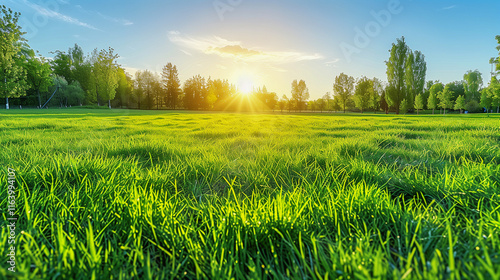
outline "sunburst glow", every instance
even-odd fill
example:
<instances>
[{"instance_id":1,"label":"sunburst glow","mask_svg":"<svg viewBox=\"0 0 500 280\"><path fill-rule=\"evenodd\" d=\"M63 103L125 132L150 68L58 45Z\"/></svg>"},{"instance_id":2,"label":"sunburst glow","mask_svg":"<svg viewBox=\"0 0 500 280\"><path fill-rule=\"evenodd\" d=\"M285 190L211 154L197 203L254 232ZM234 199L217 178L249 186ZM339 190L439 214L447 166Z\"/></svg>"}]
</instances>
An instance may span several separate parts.
<instances>
[{"instance_id":1,"label":"sunburst glow","mask_svg":"<svg viewBox=\"0 0 500 280\"><path fill-rule=\"evenodd\" d=\"M247 76L240 76L238 80L238 89L241 93L245 94L249 94L253 91L254 87L254 83L252 79Z\"/></svg>"}]
</instances>

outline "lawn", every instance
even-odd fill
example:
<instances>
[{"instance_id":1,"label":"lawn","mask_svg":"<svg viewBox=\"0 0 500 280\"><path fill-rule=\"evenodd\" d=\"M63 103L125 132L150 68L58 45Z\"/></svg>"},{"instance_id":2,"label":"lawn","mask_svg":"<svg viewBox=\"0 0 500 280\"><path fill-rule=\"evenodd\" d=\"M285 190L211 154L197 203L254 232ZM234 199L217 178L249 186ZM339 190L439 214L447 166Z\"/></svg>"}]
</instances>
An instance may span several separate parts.
<instances>
[{"instance_id":1,"label":"lawn","mask_svg":"<svg viewBox=\"0 0 500 280\"><path fill-rule=\"evenodd\" d=\"M62 110L1 110L0 117L1 208L3 218L7 219L8 166L16 170L16 212L15 275L9 271L5 252L0 276L14 275L21 279L335 279L500 279L500 115L409 116L356 114L245 114L66 109ZM0 246L8 253L8 227L2 227Z\"/></svg>"}]
</instances>

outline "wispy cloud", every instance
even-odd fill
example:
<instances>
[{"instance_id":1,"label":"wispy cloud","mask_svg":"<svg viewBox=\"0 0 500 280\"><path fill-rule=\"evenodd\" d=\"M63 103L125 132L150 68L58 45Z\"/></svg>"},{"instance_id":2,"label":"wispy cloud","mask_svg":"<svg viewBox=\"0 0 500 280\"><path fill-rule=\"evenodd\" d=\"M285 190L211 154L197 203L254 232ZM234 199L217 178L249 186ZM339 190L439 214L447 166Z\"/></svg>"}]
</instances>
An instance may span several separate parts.
<instances>
[{"instance_id":1,"label":"wispy cloud","mask_svg":"<svg viewBox=\"0 0 500 280\"><path fill-rule=\"evenodd\" d=\"M75 18L60 13L55 11L30 2L31 1L24 0L24 3L42 15L59 20L72 24L88 28L94 30L99 30L99 29L87 23L81 21Z\"/></svg>"},{"instance_id":2,"label":"wispy cloud","mask_svg":"<svg viewBox=\"0 0 500 280\"><path fill-rule=\"evenodd\" d=\"M292 51L266 51L244 47L240 41L231 41L217 36L207 37L194 37L182 34L177 31L170 31L168 35L170 41L182 47L198 51L202 53L218 55L218 56L226 58L231 58L238 61L249 62L285 63L323 59L323 56L319 54L310 54Z\"/></svg>"},{"instance_id":3,"label":"wispy cloud","mask_svg":"<svg viewBox=\"0 0 500 280\"><path fill-rule=\"evenodd\" d=\"M121 18L116 18L102 13L97 11L89 10L85 9L82 5L78 4L73 7L75 7L81 11L81 12L91 16L98 16L107 21L115 23L121 25L125 26L129 26L134 24L135 23L127 19Z\"/></svg>"},{"instance_id":4,"label":"wispy cloud","mask_svg":"<svg viewBox=\"0 0 500 280\"><path fill-rule=\"evenodd\" d=\"M456 8L456 5L450 5L452 6L443 7L442 10L450 10Z\"/></svg>"},{"instance_id":5,"label":"wispy cloud","mask_svg":"<svg viewBox=\"0 0 500 280\"><path fill-rule=\"evenodd\" d=\"M185 50L181 49L180 51L189 56L191 56L193 55L189 52Z\"/></svg>"},{"instance_id":6,"label":"wispy cloud","mask_svg":"<svg viewBox=\"0 0 500 280\"><path fill-rule=\"evenodd\" d=\"M96 13L104 19L111 22L117 23L121 25L127 26L135 24L131 21L126 19L118 18L116 18L109 16L103 14L99 12Z\"/></svg>"},{"instance_id":7,"label":"wispy cloud","mask_svg":"<svg viewBox=\"0 0 500 280\"><path fill-rule=\"evenodd\" d=\"M336 59L329 61L325 62L324 64L329 67L333 67L331 66L335 67L336 65L340 60L341 59L336 58Z\"/></svg>"}]
</instances>

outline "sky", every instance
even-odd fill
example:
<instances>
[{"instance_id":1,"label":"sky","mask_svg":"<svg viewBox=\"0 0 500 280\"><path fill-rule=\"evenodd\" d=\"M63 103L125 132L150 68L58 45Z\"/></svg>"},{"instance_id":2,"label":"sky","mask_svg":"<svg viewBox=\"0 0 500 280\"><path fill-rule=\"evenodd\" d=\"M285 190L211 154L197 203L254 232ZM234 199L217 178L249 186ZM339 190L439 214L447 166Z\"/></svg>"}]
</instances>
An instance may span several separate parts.
<instances>
[{"instance_id":1,"label":"sky","mask_svg":"<svg viewBox=\"0 0 500 280\"><path fill-rule=\"evenodd\" d=\"M500 35L500 0L477 1L383 0L352 0L348 1L324 0L147 0L140 1L120 0L85 0L7 0L3 3L15 11L21 12L20 24L31 47L47 57L52 57L55 50L66 51L77 43L87 54L96 48L100 50L112 47L119 56L118 63L133 75L138 70L148 70L159 73L169 61L177 66L181 82L197 74L214 79L228 79L243 91L262 86L278 94L290 96L292 80L302 79L306 82L312 100L332 91L335 77L343 72L356 78L363 76L387 81L385 61L389 59L389 50L396 39L404 36L409 48L423 52L427 65L427 80L439 80L446 83L462 79L466 71L478 69L482 73L485 86L489 80L491 68L489 58L498 56L496 35Z\"/></svg>"}]
</instances>

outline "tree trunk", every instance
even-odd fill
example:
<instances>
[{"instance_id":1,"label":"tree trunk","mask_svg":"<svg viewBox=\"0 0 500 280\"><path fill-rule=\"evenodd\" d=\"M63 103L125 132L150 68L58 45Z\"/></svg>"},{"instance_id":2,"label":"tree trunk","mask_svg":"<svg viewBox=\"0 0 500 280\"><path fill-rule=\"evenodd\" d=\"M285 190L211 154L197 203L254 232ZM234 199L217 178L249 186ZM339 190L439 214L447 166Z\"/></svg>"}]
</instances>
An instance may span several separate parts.
<instances>
[{"instance_id":1,"label":"tree trunk","mask_svg":"<svg viewBox=\"0 0 500 280\"><path fill-rule=\"evenodd\" d=\"M433 116L434 115L434 111L435 109L433 107L432 112Z\"/></svg>"},{"instance_id":2,"label":"tree trunk","mask_svg":"<svg viewBox=\"0 0 500 280\"><path fill-rule=\"evenodd\" d=\"M110 99L108 99L108 106L110 110L111 108Z\"/></svg>"},{"instance_id":3,"label":"tree trunk","mask_svg":"<svg viewBox=\"0 0 500 280\"><path fill-rule=\"evenodd\" d=\"M98 91L96 86L96 93L97 105L100 106L99 97Z\"/></svg>"},{"instance_id":4,"label":"tree trunk","mask_svg":"<svg viewBox=\"0 0 500 280\"><path fill-rule=\"evenodd\" d=\"M41 98L39 88L37 88L37 92L39 104L39 108L41 109L41 104L42 106L41 102Z\"/></svg>"},{"instance_id":5,"label":"tree trunk","mask_svg":"<svg viewBox=\"0 0 500 280\"><path fill-rule=\"evenodd\" d=\"M9 107L8 96L7 98L6 96L6 108L8 111ZM5 86L7 86L6 77L4 78Z\"/></svg>"}]
</instances>

